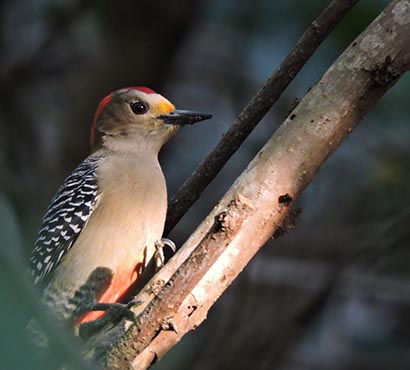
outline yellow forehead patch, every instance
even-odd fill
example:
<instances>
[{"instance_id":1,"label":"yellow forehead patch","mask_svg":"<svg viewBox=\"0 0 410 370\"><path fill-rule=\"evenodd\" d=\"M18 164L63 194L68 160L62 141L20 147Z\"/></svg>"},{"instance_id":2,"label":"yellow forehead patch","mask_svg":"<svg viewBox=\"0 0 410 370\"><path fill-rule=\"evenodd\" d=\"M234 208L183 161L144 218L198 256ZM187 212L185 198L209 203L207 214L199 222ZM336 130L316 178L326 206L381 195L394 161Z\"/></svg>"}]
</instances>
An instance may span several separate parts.
<instances>
[{"instance_id":1,"label":"yellow forehead patch","mask_svg":"<svg viewBox=\"0 0 410 370\"><path fill-rule=\"evenodd\" d=\"M167 100L165 99L161 99L161 101L159 101L155 104L153 105L151 110L156 114L160 115L162 114L166 114L175 111L175 106Z\"/></svg>"}]
</instances>

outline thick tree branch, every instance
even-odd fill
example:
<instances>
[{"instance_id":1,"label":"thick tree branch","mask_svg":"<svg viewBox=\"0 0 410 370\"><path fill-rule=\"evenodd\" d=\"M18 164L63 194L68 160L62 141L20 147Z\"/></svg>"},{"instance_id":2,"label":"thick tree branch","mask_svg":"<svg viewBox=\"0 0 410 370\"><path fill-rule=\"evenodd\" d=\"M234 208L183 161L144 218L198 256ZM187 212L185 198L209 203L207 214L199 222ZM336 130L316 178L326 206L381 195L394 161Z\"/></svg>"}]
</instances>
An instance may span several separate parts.
<instances>
[{"instance_id":1,"label":"thick tree branch","mask_svg":"<svg viewBox=\"0 0 410 370\"><path fill-rule=\"evenodd\" d=\"M138 296L144 303L135 309L140 313L136 325L131 325L126 330L123 324L94 338L89 344L95 356L106 369L144 369L161 357L190 330L198 326L205 318L208 310L259 249L274 233L289 213L298 194L307 186L321 166L370 109L410 66L410 0L395 0L346 50L292 112L206 219L191 236L181 249L141 292Z\"/></svg>"},{"instance_id":2,"label":"thick tree branch","mask_svg":"<svg viewBox=\"0 0 410 370\"><path fill-rule=\"evenodd\" d=\"M323 41L359 0L333 0L329 6L313 21L286 58L272 76L268 79L266 83L256 94L240 114L218 144L181 187L169 203L167 221L165 227L165 236L173 228L199 197L207 186L216 176L230 158L250 134L260 121L281 95L300 70L313 54Z\"/></svg>"}]
</instances>

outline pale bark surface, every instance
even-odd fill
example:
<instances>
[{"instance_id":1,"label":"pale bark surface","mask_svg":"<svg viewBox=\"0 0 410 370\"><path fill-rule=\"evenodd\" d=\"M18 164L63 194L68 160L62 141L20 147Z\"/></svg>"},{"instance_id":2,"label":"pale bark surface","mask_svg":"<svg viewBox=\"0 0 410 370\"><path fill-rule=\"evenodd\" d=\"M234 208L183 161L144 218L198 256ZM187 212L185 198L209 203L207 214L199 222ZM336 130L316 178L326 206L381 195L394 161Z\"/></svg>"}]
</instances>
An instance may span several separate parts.
<instances>
[{"instance_id":1,"label":"pale bark surface","mask_svg":"<svg viewBox=\"0 0 410 370\"><path fill-rule=\"evenodd\" d=\"M380 98L400 77L410 66L410 0L395 0L380 15L345 51L293 111L209 215L172 259L151 281L138 296L144 303L135 309L140 313L137 324L120 325L94 338L88 345L93 349L88 355L94 355L106 369L144 369L164 355L184 334L198 326L206 317L208 310L255 254L272 235L285 231L282 226L286 217L292 217L292 205L301 191L305 188L326 160Z\"/></svg>"},{"instance_id":2,"label":"pale bark surface","mask_svg":"<svg viewBox=\"0 0 410 370\"><path fill-rule=\"evenodd\" d=\"M301 69L334 28L356 4L359 0L333 0L311 24L301 37L293 49L266 83L255 95L239 115L214 149L196 169L169 202L168 214L164 232L166 235L173 228L199 197L205 189L243 142L250 134L292 81Z\"/></svg>"}]
</instances>

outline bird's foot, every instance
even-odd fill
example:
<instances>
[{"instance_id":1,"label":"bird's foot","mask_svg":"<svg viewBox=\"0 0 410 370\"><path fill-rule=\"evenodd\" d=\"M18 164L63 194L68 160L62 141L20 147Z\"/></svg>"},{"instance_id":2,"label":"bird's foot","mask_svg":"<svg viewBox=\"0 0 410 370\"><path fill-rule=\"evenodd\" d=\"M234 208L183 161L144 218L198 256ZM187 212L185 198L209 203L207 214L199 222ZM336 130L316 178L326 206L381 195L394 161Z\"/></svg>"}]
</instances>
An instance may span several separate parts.
<instances>
[{"instance_id":1,"label":"bird's foot","mask_svg":"<svg viewBox=\"0 0 410 370\"><path fill-rule=\"evenodd\" d=\"M166 246L170 247L175 254L176 251L176 247L175 243L171 240L167 238L163 238L155 242L155 251L154 256L156 269L157 271L164 266L165 260L165 258L163 250Z\"/></svg>"},{"instance_id":2,"label":"bird's foot","mask_svg":"<svg viewBox=\"0 0 410 370\"><path fill-rule=\"evenodd\" d=\"M139 303L136 301L131 301L127 304L117 303L96 303L90 307L89 311L105 311L106 313L100 318L95 320L82 323L79 327L79 336L84 339L87 339L94 335L98 332L106 325L110 323L114 325L118 323L119 318L123 317L131 321L135 322L135 316L130 308Z\"/></svg>"}]
</instances>

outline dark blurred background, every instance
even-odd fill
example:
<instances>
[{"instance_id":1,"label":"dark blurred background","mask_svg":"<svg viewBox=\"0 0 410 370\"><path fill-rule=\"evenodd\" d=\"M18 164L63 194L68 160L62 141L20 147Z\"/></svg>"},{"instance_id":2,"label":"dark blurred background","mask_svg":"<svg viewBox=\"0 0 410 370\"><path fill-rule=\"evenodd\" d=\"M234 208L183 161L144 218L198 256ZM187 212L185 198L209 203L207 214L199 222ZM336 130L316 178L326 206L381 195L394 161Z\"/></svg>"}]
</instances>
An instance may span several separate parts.
<instances>
[{"instance_id":1,"label":"dark blurred background","mask_svg":"<svg viewBox=\"0 0 410 370\"><path fill-rule=\"evenodd\" d=\"M218 141L236 116L286 55L310 22L330 1L211 0L207 1L182 0L160 1L3 0L0 4L0 167L0 339L1 369L50 369L62 353L50 353L46 359L38 359L27 346L21 312L30 309L32 305L25 275L25 264L47 205L64 178L88 153L90 123L98 101L112 90L125 86L148 86L168 97L177 107L213 113L214 119L180 132L160 154L171 196ZM406 74L380 102L331 158L304 193L298 205L303 211L292 233L266 245L212 309L206 322L198 329L184 338L156 368L161 369L304 369L410 369L410 187L410 78ZM348 45L380 12L390 1L362 0L329 37L251 136L171 234L171 238L180 245L229 187L286 116L296 98L301 98Z\"/></svg>"}]
</instances>

